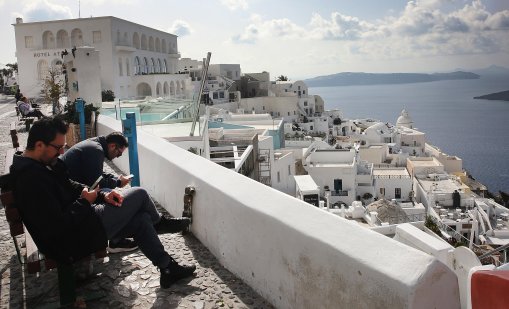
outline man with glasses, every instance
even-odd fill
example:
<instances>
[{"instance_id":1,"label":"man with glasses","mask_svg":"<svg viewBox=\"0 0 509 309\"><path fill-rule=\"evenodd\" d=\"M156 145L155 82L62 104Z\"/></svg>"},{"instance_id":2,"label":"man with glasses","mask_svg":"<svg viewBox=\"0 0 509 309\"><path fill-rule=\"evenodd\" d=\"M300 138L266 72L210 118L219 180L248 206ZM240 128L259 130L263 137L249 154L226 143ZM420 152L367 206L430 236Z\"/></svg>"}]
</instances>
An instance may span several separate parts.
<instances>
[{"instance_id":1,"label":"man with glasses","mask_svg":"<svg viewBox=\"0 0 509 309\"><path fill-rule=\"evenodd\" d=\"M157 234L162 231L168 222L157 212L153 202L145 190L139 187L127 189L122 192L101 190L97 188L93 190L84 185L69 179L65 164L59 158L65 148L65 134L69 126L60 119L45 118L34 123L29 133L26 150L22 155L15 155L10 171L13 176L15 201L26 227L41 252L61 263L72 263L105 247L107 239L133 237L141 250L152 263L160 269L160 288L167 288L177 281L193 275L196 268L194 265L179 265L165 250Z\"/></svg>"},{"instance_id":2,"label":"man with glasses","mask_svg":"<svg viewBox=\"0 0 509 309\"><path fill-rule=\"evenodd\" d=\"M132 179L120 174L118 178L112 174L103 172L104 161L106 157L110 161L121 156L129 145L127 140L121 132L113 132L105 136L101 136L82 141L73 146L62 155L62 160L66 165L69 172L69 177L73 180L84 184L90 186L97 180L99 176L104 176L99 183L100 189L113 189L126 186ZM129 239L111 239L107 249L109 253L125 252L137 249L136 243ZM166 232L176 233L184 230L190 225L190 218L165 218L167 221L166 228Z\"/></svg>"}]
</instances>

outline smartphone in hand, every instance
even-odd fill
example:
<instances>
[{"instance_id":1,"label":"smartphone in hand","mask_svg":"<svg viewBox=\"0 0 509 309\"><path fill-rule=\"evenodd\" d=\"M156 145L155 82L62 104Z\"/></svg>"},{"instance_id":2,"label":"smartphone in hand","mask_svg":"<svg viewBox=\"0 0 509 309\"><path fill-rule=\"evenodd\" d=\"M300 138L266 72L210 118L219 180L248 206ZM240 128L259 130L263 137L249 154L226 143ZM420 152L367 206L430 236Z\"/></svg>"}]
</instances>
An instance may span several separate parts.
<instances>
[{"instance_id":1,"label":"smartphone in hand","mask_svg":"<svg viewBox=\"0 0 509 309\"><path fill-rule=\"evenodd\" d=\"M131 175L125 176L125 178L130 179L131 179L135 176L133 174L129 174Z\"/></svg>"},{"instance_id":2,"label":"smartphone in hand","mask_svg":"<svg viewBox=\"0 0 509 309\"><path fill-rule=\"evenodd\" d=\"M89 191L91 191L95 190L95 189L99 184L103 177L102 175L97 178L97 179L89 189Z\"/></svg>"}]
</instances>

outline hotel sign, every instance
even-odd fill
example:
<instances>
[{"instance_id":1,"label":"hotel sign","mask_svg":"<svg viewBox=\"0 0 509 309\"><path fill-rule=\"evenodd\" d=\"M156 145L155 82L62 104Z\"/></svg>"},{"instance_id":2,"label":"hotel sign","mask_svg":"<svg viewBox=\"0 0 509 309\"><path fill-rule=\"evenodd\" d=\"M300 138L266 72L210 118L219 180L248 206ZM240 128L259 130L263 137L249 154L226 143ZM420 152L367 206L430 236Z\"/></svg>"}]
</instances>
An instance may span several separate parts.
<instances>
[{"instance_id":1,"label":"hotel sign","mask_svg":"<svg viewBox=\"0 0 509 309\"><path fill-rule=\"evenodd\" d=\"M61 53L59 52L38 52L34 53L34 58L45 57L50 57L53 53L53 56L61 56Z\"/></svg>"}]
</instances>

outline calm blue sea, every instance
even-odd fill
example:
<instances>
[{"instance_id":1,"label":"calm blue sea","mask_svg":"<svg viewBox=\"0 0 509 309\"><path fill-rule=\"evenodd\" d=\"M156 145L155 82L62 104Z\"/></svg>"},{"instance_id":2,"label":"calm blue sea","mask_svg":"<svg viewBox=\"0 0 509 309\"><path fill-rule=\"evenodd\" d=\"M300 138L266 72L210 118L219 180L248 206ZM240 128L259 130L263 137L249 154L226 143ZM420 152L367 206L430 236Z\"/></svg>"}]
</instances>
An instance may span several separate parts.
<instances>
[{"instance_id":1,"label":"calm blue sea","mask_svg":"<svg viewBox=\"0 0 509 309\"><path fill-rule=\"evenodd\" d=\"M463 167L467 170L479 181L487 186L491 192L495 193L499 190L509 192L509 101L474 100L473 97L490 93L509 90L509 78L504 78L483 78L475 80L440 81L436 82L395 85L315 87L309 89L309 93L319 95L325 100L325 109L341 109L347 119L364 118L373 118L386 122L395 123L403 108L407 109L414 122L414 127L426 133L428 143L435 145L450 155L456 155L463 159Z\"/></svg>"}]
</instances>

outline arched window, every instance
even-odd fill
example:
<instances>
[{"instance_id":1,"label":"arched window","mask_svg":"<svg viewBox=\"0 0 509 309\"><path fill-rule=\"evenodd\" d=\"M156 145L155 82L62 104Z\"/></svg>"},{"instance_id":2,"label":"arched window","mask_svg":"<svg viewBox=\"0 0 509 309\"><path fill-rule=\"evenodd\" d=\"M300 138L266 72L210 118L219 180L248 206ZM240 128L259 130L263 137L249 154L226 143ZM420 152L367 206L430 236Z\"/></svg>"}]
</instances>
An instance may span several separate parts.
<instances>
[{"instance_id":1,"label":"arched window","mask_svg":"<svg viewBox=\"0 0 509 309\"><path fill-rule=\"evenodd\" d=\"M161 69L161 59L158 59L157 62L156 72L158 73L162 73L160 72L164 73Z\"/></svg>"},{"instance_id":2,"label":"arched window","mask_svg":"<svg viewBox=\"0 0 509 309\"><path fill-rule=\"evenodd\" d=\"M174 81L171 81L170 84L170 95L175 95L175 85Z\"/></svg>"},{"instance_id":3,"label":"arched window","mask_svg":"<svg viewBox=\"0 0 509 309\"><path fill-rule=\"evenodd\" d=\"M142 34L141 39L141 49L143 50L147 50L147 39L145 35L146 34Z\"/></svg>"},{"instance_id":4,"label":"arched window","mask_svg":"<svg viewBox=\"0 0 509 309\"><path fill-rule=\"evenodd\" d=\"M149 65L148 61L146 57L144 57L144 67L143 72L146 74L150 73L149 72Z\"/></svg>"},{"instance_id":5,"label":"arched window","mask_svg":"<svg viewBox=\"0 0 509 309\"><path fill-rule=\"evenodd\" d=\"M163 65L162 72L167 73L168 73L167 64L167 62L165 58L163 61Z\"/></svg>"},{"instance_id":6,"label":"arched window","mask_svg":"<svg viewBox=\"0 0 509 309\"><path fill-rule=\"evenodd\" d=\"M126 58L126 62L125 60L126 66L126 76L130 76L130 67L129 58Z\"/></svg>"},{"instance_id":7,"label":"arched window","mask_svg":"<svg viewBox=\"0 0 509 309\"><path fill-rule=\"evenodd\" d=\"M69 37L67 31L63 30L59 30L57 33L57 45L56 43L57 48L68 48L69 46Z\"/></svg>"},{"instance_id":8,"label":"arched window","mask_svg":"<svg viewBox=\"0 0 509 309\"><path fill-rule=\"evenodd\" d=\"M136 49L140 49L140 40L139 36L137 32L136 31L133 35L133 45Z\"/></svg>"},{"instance_id":9,"label":"arched window","mask_svg":"<svg viewBox=\"0 0 509 309\"><path fill-rule=\"evenodd\" d=\"M119 70L119 76L123 76L123 66L122 59L120 56L118 60Z\"/></svg>"},{"instance_id":10,"label":"arched window","mask_svg":"<svg viewBox=\"0 0 509 309\"><path fill-rule=\"evenodd\" d=\"M161 45L162 47L162 53L166 53L166 43L165 39L162 39Z\"/></svg>"},{"instance_id":11,"label":"arched window","mask_svg":"<svg viewBox=\"0 0 509 309\"><path fill-rule=\"evenodd\" d=\"M127 32L125 32L123 38L123 42L127 45L129 45L128 36Z\"/></svg>"},{"instance_id":12,"label":"arched window","mask_svg":"<svg viewBox=\"0 0 509 309\"><path fill-rule=\"evenodd\" d=\"M164 82L163 88L163 92L164 96L168 96L169 94L169 86L167 82Z\"/></svg>"},{"instance_id":13,"label":"arched window","mask_svg":"<svg viewBox=\"0 0 509 309\"><path fill-rule=\"evenodd\" d=\"M155 71L155 62L153 58L151 58L151 60L150 73L154 73Z\"/></svg>"},{"instance_id":14,"label":"arched window","mask_svg":"<svg viewBox=\"0 0 509 309\"><path fill-rule=\"evenodd\" d=\"M156 95L159 96L161 95L161 84L159 81L156 85Z\"/></svg>"},{"instance_id":15,"label":"arched window","mask_svg":"<svg viewBox=\"0 0 509 309\"><path fill-rule=\"evenodd\" d=\"M122 43L121 34L119 30L117 30L117 44L121 44Z\"/></svg>"},{"instance_id":16,"label":"arched window","mask_svg":"<svg viewBox=\"0 0 509 309\"><path fill-rule=\"evenodd\" d=\"M57 58L58 59L54 59L51 64L51 68L56 71L60 73L62 72L62 69L63 63L61 59Z\"/></svg>"},{"instance_id":17,"label":"arched window","mask_svg":"<svg viewBox=\"0 0 509 309\"><path fill-rule=\"evenodd\" d=\"M140 97L152 96L152 91L150 85L144 82L143 82L137 85L137 96Z\"/></svg>"},{"instance_id":18,"label":"arched window","mask_svg":"<svg viewBox=\"0 0 509 309\"><path fill-rule=\"evenodd\" d=\"M80 29L76 28L72 30L71 35L71 45L76 47L83 46L83 37L82 32Z\"/></svg>"},{"instance_id":19,"label":"arched window","mask_svg":"<svg viewBox=\"0 0 509 309\"><path fill-rule=\"evenodd\" d=\"M55 47L54 37L52 32L50 31L45 31L42 36L43 45L43 49L54 49Z\"/></svg>"},{"instance_id":20,"label":"arched window","mask_svg":"<svg viewBox=\"0 0 509 309\"><path fill-rule=\"evenodd\" d=\"M154 39L151 35L149 38L149 51L154 51Z\"/></svg>"},{"instance_id":21,"label":"arched window","mask_svg":"<svg viewBox=\"0 0 509 309\"><path fill-rule=\"evenodd\" d=\"M48 73L48 64L46 60L42 59L38 61L37 66L38 79L41 80L45 79Z\"/></svg>"},{"instance_id":22,"label":"arched window","mask_svg":"<svg viewBox=\"0 0 509 309\"><path fill-rule=\"evenodd\" d=\"M134 60L135 60L135 75L137 75L141 74L142 70L141 72L141 65L140 60L138 56L136 56Z\"/></svg>"},{"instance_id":23,"label":"arched window","mask_svg":"<svg viewBox=\"0 0 509 309\"><path fill-rule=\"evenodd\" d=\"M158 38L156 38L155 43L155 50L156 52L160 52L162 50L160 50L161 48L160 43L160 39Z\"/></svg>"}]
</instances>

